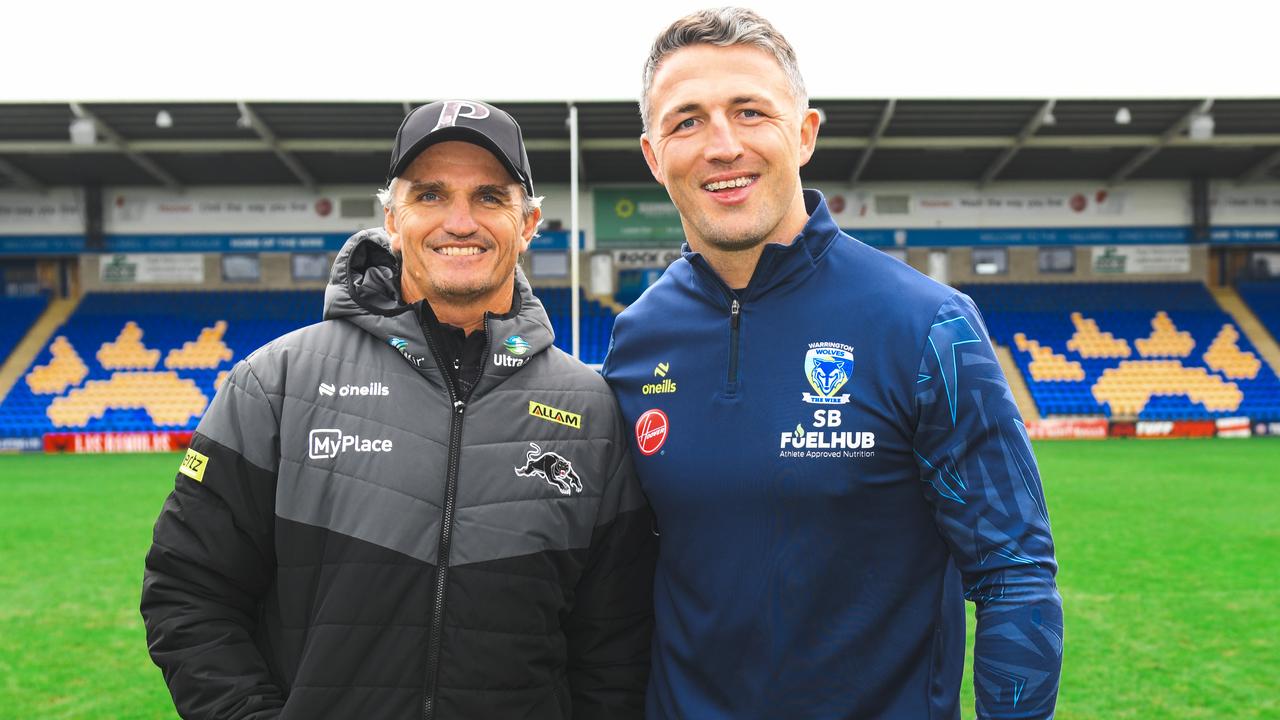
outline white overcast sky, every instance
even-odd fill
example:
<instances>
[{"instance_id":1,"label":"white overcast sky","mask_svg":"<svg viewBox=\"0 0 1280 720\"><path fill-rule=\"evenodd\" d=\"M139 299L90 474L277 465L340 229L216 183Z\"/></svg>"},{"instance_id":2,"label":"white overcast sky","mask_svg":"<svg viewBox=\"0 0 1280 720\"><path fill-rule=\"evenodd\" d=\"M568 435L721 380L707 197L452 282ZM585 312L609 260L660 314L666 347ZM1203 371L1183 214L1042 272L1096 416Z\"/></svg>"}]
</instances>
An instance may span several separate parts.
<instances>
[{"instance_id":1,"label":"white overcast sky","mask_svg":"<svg viewBox=\"0 0 1280 720\"><path fill-rule=\"evenodd\" d=\"M143 0L8 0L2 13L5 29L0 38L0 102L86 100L426 100L451 96L495 100L627 100L636 96L640 66L654 35L678 16L707 5L689 2L499 2L491 0L342 2ZM955 98L1280 97L1280 3L1275 0L1132 0L968 1L840 0L818 3L795 0L762 0L747 4L773 21L796 47L811 96L835 98Z\"/></svg>"}]
</instances>

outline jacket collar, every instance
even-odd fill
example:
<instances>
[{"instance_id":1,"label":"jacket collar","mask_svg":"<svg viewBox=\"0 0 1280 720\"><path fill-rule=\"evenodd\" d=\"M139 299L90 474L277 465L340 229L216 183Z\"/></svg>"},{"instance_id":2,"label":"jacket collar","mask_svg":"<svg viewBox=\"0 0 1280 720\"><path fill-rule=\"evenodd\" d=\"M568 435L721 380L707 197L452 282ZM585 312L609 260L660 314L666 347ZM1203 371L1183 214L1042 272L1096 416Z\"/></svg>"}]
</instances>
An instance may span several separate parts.
<instances>
[{"instance_id":1,"label":"jacket collar","mask_svg":"<svg viewBox=\"0 0 1280 720\"><path fill-rule=\"evenodd\" d=\"M380 227L355 233L344 245L336 257L324 298L324 319L345 319L398 350L406 362L435 384L445 383L424 333L419 303L402 303L400 289L400 259L391 251L389 237ZM499 384L531 359L551 346L555 340L551 324L542 305L536 298L522 271L517 267L515 279L516 302L511 313L504 315L486 314L485 330L488 344L481 375L472 398Z\"/></svg>"},{"instance_id":2,"label":"jacket collar","mask_svg":"<svg viewBox=\"0 0 1280 720\"><path fill-rule=\"evenodd\" d=\"M822 194L818 190L806 189L803 194L809 219L791 244L769 243L765 245L748 285L738 296L745 302L761 296L778 287L799 282L813 270L841 231L829 210ZM713 279L722 289L729 290L701 254L690 250L686 242L682 248L683 255L700 273Z\"/></svg>"}]
</instances>

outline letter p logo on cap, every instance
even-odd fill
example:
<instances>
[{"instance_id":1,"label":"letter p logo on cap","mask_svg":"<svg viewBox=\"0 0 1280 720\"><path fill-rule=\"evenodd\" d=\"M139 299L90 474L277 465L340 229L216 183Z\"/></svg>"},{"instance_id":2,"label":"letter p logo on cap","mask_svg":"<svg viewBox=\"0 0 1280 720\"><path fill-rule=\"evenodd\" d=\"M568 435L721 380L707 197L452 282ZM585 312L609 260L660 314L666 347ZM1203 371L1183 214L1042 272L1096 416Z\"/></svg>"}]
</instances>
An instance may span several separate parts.
<instances>
[{"instance_id":1,"label":"letter p logo on cap","mask_svg":"<svg viewBox=\"0 0 1280 720\"><path fill-rule=\"evenodd\" d=\"M463 117L478 120L489 117L490 112L487 107L476 105L467 101L455 100L444 101L438 122L431 132L444 128L455 126L459 117Z\"/></svg>"}]
</instances>

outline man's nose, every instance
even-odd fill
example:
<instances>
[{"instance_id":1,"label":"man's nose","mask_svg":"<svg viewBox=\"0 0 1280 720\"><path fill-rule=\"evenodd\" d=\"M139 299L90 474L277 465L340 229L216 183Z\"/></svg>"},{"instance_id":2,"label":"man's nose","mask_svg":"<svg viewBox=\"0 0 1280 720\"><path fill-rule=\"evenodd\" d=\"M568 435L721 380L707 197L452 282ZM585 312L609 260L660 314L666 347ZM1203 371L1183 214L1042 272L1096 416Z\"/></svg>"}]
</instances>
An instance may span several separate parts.
<instances>
[{"instance_id":1,"label":"man's nose","mask_svg":"<svg viewBox=\"0 0 1280 720\"><path fill-rule=\"evenodd\" d=\"M467 237L478 231L479 227L474 218L469 197L462 196L453 198L448 207L448 211L443 228L446 232L458 237Z\"/></svg>"},{"instance_id":2,"label":"man's nose","mask_svg":"<svg viewBox=\"0 0 1280 720\"><path fill-rule=\"evenodd\" d=\"M709 139L704 151L704 156L708 161L726 163L730 163L741 157L744 151L736 129L728 116L718 115L711 118L709 125Z\"/></svg>"}]
</instances>

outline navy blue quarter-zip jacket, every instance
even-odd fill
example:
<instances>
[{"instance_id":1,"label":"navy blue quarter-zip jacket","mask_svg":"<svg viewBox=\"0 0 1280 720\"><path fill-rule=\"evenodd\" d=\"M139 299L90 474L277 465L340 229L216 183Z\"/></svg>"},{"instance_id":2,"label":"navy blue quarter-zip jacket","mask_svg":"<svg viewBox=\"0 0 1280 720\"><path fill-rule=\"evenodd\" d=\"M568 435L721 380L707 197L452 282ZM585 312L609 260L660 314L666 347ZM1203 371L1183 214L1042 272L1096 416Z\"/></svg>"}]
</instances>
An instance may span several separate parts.
<instances>
[{"instance_id":1,"label":"navy blue quarter-zip jacket","mask_svg":"<svg viewBox=\"0 0 1280 720\"><path fill-rule=\"evenodd\" d=\"M767 244L749 285L738 291L727 288L701 255L687 250L639 300L619 316L604 371L633 430L633 452L640 478L657 517L661 549L655 585L656 624L646 716L653 719L958 718L965 635L964 598L977 604L975 681L979 718L1047 718L1053 714L1061 662L1063 625L1052 538L1040 478L1026 432L978 311L967 297L839 231L819 192L805 191L809 222L791 245Z\"/></svg>"}]
</instances>

